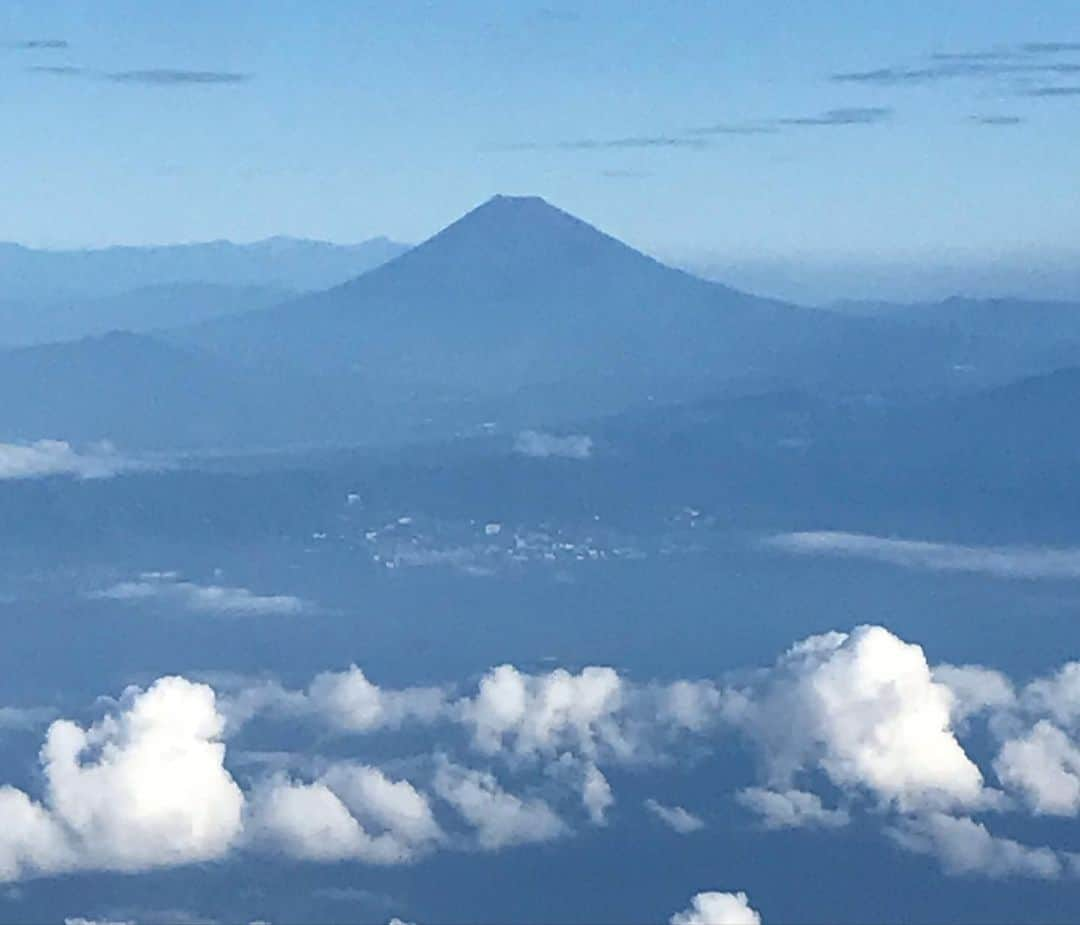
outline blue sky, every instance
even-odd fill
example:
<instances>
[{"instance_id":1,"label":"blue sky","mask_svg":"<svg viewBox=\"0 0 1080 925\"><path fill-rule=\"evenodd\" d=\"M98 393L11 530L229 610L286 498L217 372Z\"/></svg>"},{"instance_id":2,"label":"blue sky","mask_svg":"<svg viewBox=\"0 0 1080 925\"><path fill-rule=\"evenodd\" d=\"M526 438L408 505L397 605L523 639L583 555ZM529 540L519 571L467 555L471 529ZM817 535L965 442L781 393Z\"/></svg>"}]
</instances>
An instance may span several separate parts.
<instances>
[{"instance_id":1,"label":"blue sky","mask_svg":"<svg viewBox=\"0 0 1080 925\"><path fill-rule=\"evenodd\" d=\"M845 2L486 3L237 2L108 0L7 0L0 9L0 101L7 129L0 153L0 238L49 247L296 235L352 242L377 233L417 241L495 192L539 194L633 243L661 253L907 260L945 253L976 255L1070 250L1080 235L1074 154L1080 143L1079 50L1023 47L1026 43L1080 43L1080 6L1071 0L883 3Z\"/></svg>"}]
</instances>

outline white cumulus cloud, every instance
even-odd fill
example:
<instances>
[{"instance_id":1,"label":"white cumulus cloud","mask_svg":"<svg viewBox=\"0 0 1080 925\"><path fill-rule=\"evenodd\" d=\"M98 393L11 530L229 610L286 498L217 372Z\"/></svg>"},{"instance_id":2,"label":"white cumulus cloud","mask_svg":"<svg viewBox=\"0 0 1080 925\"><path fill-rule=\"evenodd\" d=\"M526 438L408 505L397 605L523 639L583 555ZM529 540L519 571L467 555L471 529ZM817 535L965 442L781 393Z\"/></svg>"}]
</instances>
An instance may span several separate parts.
<instances>
[{"instance_id":1,"label":"white cumulus cloud","mask_svg":"<svg viewBox=\"0 0 1080 925\"><path fill-rule=\"evenodd\" d=\"M670 919L670 925L760 925L761 919L759 913L750 906L747 895L742 892L701 892L692 897L690 907L673 915Z\"/></svg>"},{"instance_id":2,"label":"white cumulus cloud","mask_svg":"<svg viewBox=\"0 0 1080 925\"><path fill-rule=\"evenodd\" d=\"M447 708L445 692L439 688L412 687L399 690L384 689L372 683L355 664L343 672L326 672L315 677L308 690L307 697L311 707L329 719L332 724L343 730L355 732L364 732L379 728L398 727L408 721L431 723L443 716Z\"/></svg>"},{"instance_id":3,"label":"white cumulus cloud","mask_svg":"<svg viewBox=\"0 0 1080 925\"><path fill-rule=\"evenodd\" d=\"M253 796L249 827L249 839L260 847L274 846L288 855L308 860L329 861L352 859L378 864L394 864L410 862L437 844L443 837L427 798L406 780L393 781L377 768L349 763L336 764L314 782L304 784L279 775L262 784Z\"/></svg>"},{"instance_id":4,"label":"white cumulus cloud","mask_svg":"<svg viewBox=\"0 0 1080 925\"><path fill-rule=\"evenodd\" d=\"M821 768L837 787L864 789L882 801L904 809L926 806L973 805L985 799L982 774L959 743L950 724L954 698L949 688L934 680L922 649L877 626L860 626L850 634L830 633L808 638L792 647L757 683L730 696L727 715L760 743L770 764L775 790L789 790L792 777L803 768Z\"/></svg>"},{"instance_id":5,"label":"white cumulus cloud","mask_svg":"<svg viewBox=\"0 0 1080 925\"><path fill-rule=\"evenodd\" d=\"M797 790L779 791L756 787L748 787L738 792L735 797L741 805L757 814L766 828L773 829L818 827L823 828L836 828L846 825L850 819L845 810L824 808L821 798L813 793Z\"/></svg>"},{"instance_id":6,"label":"white cumulus cloud","mask_svg":"<svg viewBox=\"0 0 1080 925\"><path fill-rule=\"evenodd\" d=\"M522 798L503 789L492 774L459 766L443 759L437 770L434 783L435 792L455 810L475 830L478 845L483 849L494 850L514 845L550 841L568 833L568 828L547 803L538 798Z\"/></svg>"},{"instance_id":7,"label":"white cumulus cloud","mask_svg":"<svg viewBox=\"0 0 1080 925\"><path fill-rule=\"evenodd\" d=\"M1074 661L1065 664L1059 670L1049 677L1037 679L1026 686L1021 693L1022 706L1028 713L1049 715L1062 728L1077 728L1080 724L1080 662Z\"/></svg>"},{"instance_id":8,"label":"white cumulus cloud","mask_svg":"<svg viewBox=\"0 0 1080 925\"><path fill-rule=\"evenodd\" d=\"M932 673L933 679L949 688L953 696L952 717L955 722L961 722L977 714L998 711L1010 708L1016 703L1016 694L1012 682L1003 674L995 670L975 665L954 666L948 663L934 666Z\"/></svg>"},{"instance_id":9,"label":"white cumulus cloud","mask_svg":"<svg viewBox=\"0 0 1080 925\"><path fill-rule=\"evenodd\" d=\"M483 751L493 753L505 748L522 755L550 754L570 749L592 757L602 746L624 754L631 748L624 735L618 716L624 704L624 682L612 668L589 666L576 675L561 668L544 675L526 675L511 665L502 665L490 671L481 679L477 694L460 705L461 716L472 731L475 744Z\"/></svg>"},{"instance_id":10,"label":"white cumulus cloud","mask_svg":"<svg viewBox=\"0 0 1080 925\"><path fill-rule=\"evenodd\" d=\"M225 721L216 708L213 690L176 676L159 679L147 691L131 690L125 696L126 708L85 729L66 719L51 724L41 754L45 787L41 803L10 787L0 788L0 815L6 822L0 833L0 880L75 869L136 870L207 860L223 856L241 833L244 796L224 766L225 747L219 740Z\"/></svg>"},{"instance_id":11,"label":"white cumulus cloud","mask_svg":"<svg viewBox=\"0 0 1080 925\"><path fill-rule=\"evenodd\" d=\"M1030 847L1010 839L993 836L984 825L968 817L954 817L938 811L903 821L889 833L903 848L917 853L933 855L940 859L949 873L961 875L977 874L995 877L1018 876L1046 879L1057 878L1062 872L1062 860L1052 849L1045 847Z\"/></svg>"},{"instance_id":12,"label":"white cumulus cloud","mask_svg":"<svg viewBox=\"0 0 1080 925\"><path fill-rule=\"evenodd\" d=\"M582 801L591 821L596 825L606 825L606 812L615 802L615 798L608 780L595 764L590 763L585 768L582 787Z\"/></svg>"},{"instance_id":13,"label":"white cumulus cloud","mask_svg":"<svg viewBox=\"0 0 1080 925\"><path fill-rule=\"evenodd\" d=\"M1074 816L1080 813L1080 750L1064 732L1046 720L1040 720L1026 735L1005 741L993 766L1002 783L1020 791L1035 813L1062 816Z\"/></svg>"}]
</instances>

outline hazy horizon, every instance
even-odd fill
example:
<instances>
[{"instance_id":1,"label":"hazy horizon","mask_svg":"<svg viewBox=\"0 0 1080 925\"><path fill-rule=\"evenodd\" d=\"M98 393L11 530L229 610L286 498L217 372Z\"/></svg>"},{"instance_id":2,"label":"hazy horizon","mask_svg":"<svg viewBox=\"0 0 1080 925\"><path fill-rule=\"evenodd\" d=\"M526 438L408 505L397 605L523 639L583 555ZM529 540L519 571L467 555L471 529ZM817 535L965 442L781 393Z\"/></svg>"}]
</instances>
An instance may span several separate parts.
<instances>
[{"instance_id":1,"label":"hazy horizon","mask_svg":"<svg viewBox=\"0 0 1080 925\"><path fill-rule=\"evenodd\" d=\"M615 3L531 7L484 2L463 11L326 2L317 20L283 0L262 4L255 16L242 6L98 4L90 16L79 3L50 0L6 4L0 15L0 57L11 113L21 130L10 138L4 167L9 189L0 237L40 245L228 238L246 241L276 235L355 241L379 234L414 243L496 191L539 194L638 246L669 254L700 248L729 255L825 253L879 256L962 245L981 253L1037 251L1080 236L1080 216L1058 192L1073 182L1061 152L1080 139L1076 97L1080 9L1065 0L1043 3L1036 18L1012 3L907 4L897 8L834 3L643 6L630 11ZM231 126L228 144L216 144L208 127L223 119Z\"/></svg>"}]
</instances>

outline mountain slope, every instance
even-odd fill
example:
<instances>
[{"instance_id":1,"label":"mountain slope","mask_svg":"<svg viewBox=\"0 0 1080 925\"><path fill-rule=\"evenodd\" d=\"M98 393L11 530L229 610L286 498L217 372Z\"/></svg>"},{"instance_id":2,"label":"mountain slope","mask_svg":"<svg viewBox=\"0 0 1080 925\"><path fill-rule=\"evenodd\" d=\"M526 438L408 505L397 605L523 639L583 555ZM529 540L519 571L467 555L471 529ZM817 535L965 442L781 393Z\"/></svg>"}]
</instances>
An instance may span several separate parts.
<instances>
[{"instance_id":1,"label":"mountain slope","mask_svg":"<svg viewBox=\"0 0 1080 925\"><path fill-rule=\"evenodd\" d=\"M437 386L499 394L539 385L576 383L580 389L603 388L605 383L643 396L673 383L694 384L747 377L850 377L858 368L883 381L911 366L946 368L945 360L926 347L939 339L886 322L849 318L748 295L663 265L538 198L496 196L407 253L347 284L261 312L225 319L179 333L178 337L252 364L318 370L358 370L387 387ZM889 351L876 350L886 337L890 339Z\"/></svg>"}]
</instances>

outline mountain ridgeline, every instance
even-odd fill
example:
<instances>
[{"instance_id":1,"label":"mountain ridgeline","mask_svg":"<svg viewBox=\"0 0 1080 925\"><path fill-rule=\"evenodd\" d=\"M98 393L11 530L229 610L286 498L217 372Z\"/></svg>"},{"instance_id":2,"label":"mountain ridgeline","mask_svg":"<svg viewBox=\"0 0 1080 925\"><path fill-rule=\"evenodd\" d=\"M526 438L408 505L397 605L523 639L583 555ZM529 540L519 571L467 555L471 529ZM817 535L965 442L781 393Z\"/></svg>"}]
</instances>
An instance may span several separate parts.
<instances>
[{"instance_id":1,"label":"mountain ridgeline","mask_svg":"<svg viewBox=\"0 0 1080 925\"><path fill-rule=\"evenodd\" d=\"M0 440L108 439L127 449L229 449L318 444L392 444L475 432L486 421L505 427L549 426L671 402L782 389L804 389L842 402L869 396L907 398L991 385L1047 370L1044 356L1009 350L985 330L976 337L954 325L936 326L896 317L860 317L755 297L664 265L538 198L496 196L421 244L337 285L267 306L267 289L259 289L255 301L230 300L220 289L203 290L209 301L186 309L173 301L160 315L120 300L137 333L115 334L0 352L0 386L6 395L35 397L34 401L8 401L0 409ZM258 283L304 288L293 266L297 247L277 242L281 268ZM204 286L247 285L252 281L236 268L225 282L211 273ZM125 276L127 283L145 281L142 269ZM187 253L187 274L202 258Z\"/></svg>"}]
</instances>

